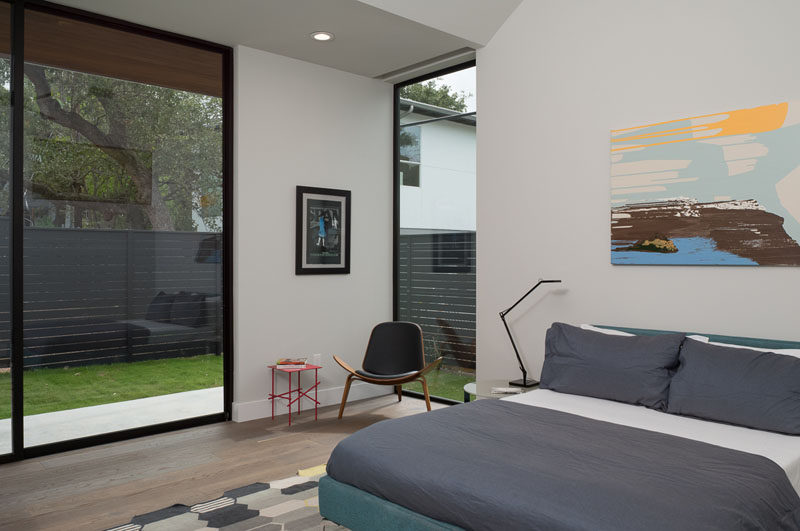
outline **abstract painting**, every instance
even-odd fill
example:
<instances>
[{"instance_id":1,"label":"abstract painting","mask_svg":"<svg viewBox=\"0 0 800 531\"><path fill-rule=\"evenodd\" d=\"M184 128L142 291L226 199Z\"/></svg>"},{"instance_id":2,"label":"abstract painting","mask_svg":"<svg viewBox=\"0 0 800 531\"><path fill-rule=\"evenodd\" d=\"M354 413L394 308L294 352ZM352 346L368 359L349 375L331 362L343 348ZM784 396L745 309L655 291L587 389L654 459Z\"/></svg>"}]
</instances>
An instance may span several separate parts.
<instances>
[{"instance_id":1,"label":"abstract painting","mask_svg":"<svg viewBox=\"0 0 800 531\"><path fill-rule=\"evenodd\" d=\"M800 105L800 101L774 104L611 131L611 264L712 265L767 265L800 266Z\"/></svg>"}]
</instances>

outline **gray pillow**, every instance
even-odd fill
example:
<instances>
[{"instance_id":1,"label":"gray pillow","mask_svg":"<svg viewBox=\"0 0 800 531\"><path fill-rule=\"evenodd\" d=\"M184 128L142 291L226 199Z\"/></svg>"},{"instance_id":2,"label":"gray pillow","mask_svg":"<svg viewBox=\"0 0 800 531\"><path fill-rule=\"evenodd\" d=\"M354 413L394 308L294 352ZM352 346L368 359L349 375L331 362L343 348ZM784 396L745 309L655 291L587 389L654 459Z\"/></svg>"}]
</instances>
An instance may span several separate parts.
<instances>
[{"instance_id":1,"label":"gray pillow","mask_svg":"<svg viewBox=\"0 0 800 531\"><path fill-rule=\"evenodd\" d=\"M636 336L628 337L605 334L587 330L561 323L554 323L546 333L545 358L540 387L566 393L609 399L644 406L662 411L666 409L671 376L677 366L680 346L686 335L674 333L649 336Z\"/></svg>"},{"instance_id":2,"label":"gray pillow","mask_svg":"<svg viewBox=\"0 0 800 531\"><path fill-rule=\"evenodd\" d=\"M739 348L724 347L687 340L681 349L679 368L674 376L670 387L668 412L800 436L800 359L785 355Z\"/></svg>"},{"instance_id":3,"label":"gray pillow","mask_svg":"<svg viewBox=\"0 0 800 531\"><path fill-rule=\"evenodd\" d=\"M170 323L191 327L200 327L205 325L205 295L197 293L188 293L183 291L175 295L170 314Z\"/></svg>"},{"instance_id":4,"label":"gray pillow","mask_svg":"<svg viewBox=\"0 0 800 531\"><path fill-rule=\"evenodd\" d=\"M176 296L175 294L169 295L162 291L160 291L154 298L148 307L145 318L146 320L155 321L166 323L170 323L171 312L172 306Z\"/></svg>"}]
</instances>

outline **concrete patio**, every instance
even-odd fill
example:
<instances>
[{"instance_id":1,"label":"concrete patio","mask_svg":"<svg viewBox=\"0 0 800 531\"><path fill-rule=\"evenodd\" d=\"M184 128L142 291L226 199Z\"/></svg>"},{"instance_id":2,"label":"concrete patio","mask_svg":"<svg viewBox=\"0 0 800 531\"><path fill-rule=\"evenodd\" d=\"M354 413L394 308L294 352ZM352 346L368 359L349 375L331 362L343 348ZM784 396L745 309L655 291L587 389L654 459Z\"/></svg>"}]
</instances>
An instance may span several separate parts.
<instances>
[{"instance_id":1,"label":"concrete patio","mask_svg":"<svg viewBox=\"0 0 800 531\"><path fill-rule=\"evenodd\" d=\"M24 434L25 446L28 447L167 422L216 413L223 411L223 387L211 388L151 397L133 400L28 416L24 417ZM0 424L0 455L11 452L11 419L1 419Z\"/></svg>"}]
</instances>

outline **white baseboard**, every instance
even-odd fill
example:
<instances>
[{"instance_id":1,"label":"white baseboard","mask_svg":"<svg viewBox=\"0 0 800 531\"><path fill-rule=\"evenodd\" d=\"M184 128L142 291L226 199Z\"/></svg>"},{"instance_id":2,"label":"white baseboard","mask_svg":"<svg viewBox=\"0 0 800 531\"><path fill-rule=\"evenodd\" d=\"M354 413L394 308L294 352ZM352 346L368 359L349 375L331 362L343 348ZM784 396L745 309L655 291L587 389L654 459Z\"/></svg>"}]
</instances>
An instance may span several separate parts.
<instances>
[{"instance_id":1,"label":"white baseboard","mask_svg":"<svg viewBox=\"0 0 800 531\"><path fill-rule=\"evenodd\" d=\"M271 400L266 399L246 402L234 402L232 406L232 417L234 422L241 422L270 417L272 413ZM354 382L351 386L348 398L348 402L390 394L394 392L394 387L373 385L362 382ZM319 390L317 398L320 402L320 407L337 404L341 401L343 386L338 386ZM275 415L287 414L286 401L277 401L275 405ZM312 401L304 399L301 408L307 410L314 407Z\"/></svg>"}]
</instances>

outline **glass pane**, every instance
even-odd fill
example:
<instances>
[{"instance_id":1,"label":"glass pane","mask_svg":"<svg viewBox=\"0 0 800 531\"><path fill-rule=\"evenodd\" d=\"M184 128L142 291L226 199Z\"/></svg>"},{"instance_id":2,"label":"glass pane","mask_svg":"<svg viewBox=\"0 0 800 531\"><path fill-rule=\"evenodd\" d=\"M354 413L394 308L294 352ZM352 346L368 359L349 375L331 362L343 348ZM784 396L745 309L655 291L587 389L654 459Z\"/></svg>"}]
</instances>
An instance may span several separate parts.
<instances>
[{"instance_id":1,"label":"glass pane","mask_svg":"<svg viewBox=\"0 0 800 531\"><path fill-rule=\"evenodd\" d=\"M222 100L218 95L176 88L179 83L154 84L157 74L133 64L125 32L102 28L102 40L91 27L82 33L85 42L54 36L53 31L72 31L76 22L66 19L43 32L52 15L30 12L26 28L25 107L25 170L24 383L25 445L31 446L214 413L223 412L222 309ZM60 55L46 46L52 42L68 42L74 53L90 54L93 49L104 50L90 58L105 57L109 64L84 65L93 72L78 71L81 61L61 64ZM117 63L110 62L109 44L120 50Z\"/></svg>"},{"instance_id":2,"label":"glass pane","mask_svg":"<svg viewBox=\"0 0 800 531\"><path fill-rule=\"evenodd\" d=\"M10 48L10 5L0 1L0 34L3 40L9 40L0 44L0 107L0 455L7 454L12 451L11 416L10 328L10 286L9 235L11 226L10 219L10 101L9 93L10 85L10 58L8 52Z\"/></svg>"},{"instance_id":3,"label":"glass pane","mask_svg":"<svg viewBox=\"0 0 800 531\"><path fill-rule=\"evenodd\" d=\"M427 362L443 356L443 367L428 377L431 394L463 401L465 384L475 380L476 343L475 338L475 273L476 185L475 158L476 116L455 116L463 113L475 111L475 67L406 87L400 93L401 128L399 136L400 204L400 225L398 291L398 319L417 322L423 329ZM422 391L420 384L412 384L407 389Z\"/></svg>"}]
</instances>

